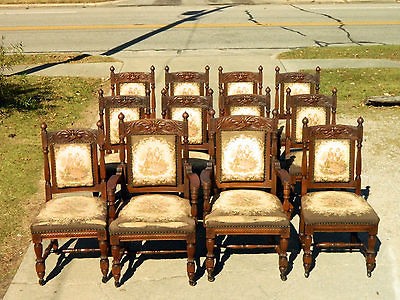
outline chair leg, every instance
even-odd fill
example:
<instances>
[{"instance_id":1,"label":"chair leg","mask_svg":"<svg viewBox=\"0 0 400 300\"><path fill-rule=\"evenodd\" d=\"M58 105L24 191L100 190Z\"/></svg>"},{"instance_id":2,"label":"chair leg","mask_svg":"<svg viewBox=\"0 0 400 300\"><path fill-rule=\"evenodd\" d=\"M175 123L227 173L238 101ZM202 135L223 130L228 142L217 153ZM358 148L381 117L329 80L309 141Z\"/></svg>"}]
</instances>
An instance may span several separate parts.
<instances>
[{"instance_id":1,"label":"chair leg","mask_svg":"<svg viewBox=\"0 0 400 300\"><path fill-rule=\"evenodd\" d=\"M305 228L304 230L305 223L304 225L304 220L301 214L300 213L299 224L299 238L302 248L304 244L304 234Z\"/></svg>"},{"instance_id":2,"label":"chair leg","mask_svg":"<svg viewBox=\"0 0 400 300\"><path fill-rule=\"evenodd\" d=\"M376 240L376 235L374 234L369 234L368 239L368 243L366 257L367 276L370 277L371 277L372 273L376 266L376 254L375 250Z\"/></svg>"},{"instance_id":3,"label":"chair leg","mask_svg":"<svg viewBox=\"0 0 400 300\"><path fill-rule=\"evenodd\" d=\"M306 234L304 235L303 252L303 264L305 272L304 275L307 279L309 277L309 273L311 268L312 260L312 254L311 250L312 236L308 234Z\"/></svg>"},{"instance_id":4,"label":"chair leg","mask_svg":"<svg viewBox=\"0 0 400 300\"><path fill-rule=\"evenodd\" d=\"M56 253L58 252L59 248L58 240L56 239L52 239L51 242L53 251Z\"/></svg>"},{"instance_id":5,"label":"chair leg","mask_svg":"<svg viewBox=\"0 0 400 300\"><path fill-rule=\"evenodd\" d=\"M195 274L195 263L194 259L195 255L195 236L192 236L188 238L187 243L187 253L188 257L187 262L187 272L189 280L189 284L192 286L194 286L196 285Z\"/></svg>"},{"instance_id":6,"label":"chair leg","mask_svg":"<svg viewBox=\"0 0 400 300\"><path fill-rule=\"evenodd\" d=\"M116 287L120 287L120 283L121 267L121 262L120 264L121 258L121 251L119 243L118 245L112 245L111 249L113 258L112 272L113 276L115 282L114 283Z\"/></svg>"},{"instance_id":7,"label":"chair leg","mask_svg":"<svg viewBox=\"0 0 400 300\"><path fill-rule=\"evenodd\" d=\"M282 281L286 281L287 277L288 263L287 255L288 239L286 238L281 237L280 239L279 248L279 264L280 276Z\"/></svg>"},{"instance_id":8,"label":"chair leg","mask_svg":"<svg viewBox=\"0 0 400 300\"><path fill-rule=\"evenodd\" d=\"M206 267L208 274L208 280L209 282L213 282L215 279L213 272L214 274L214 257L215 259L214 251L215 239L215 235L211 236L207 236L206 239L207 256L206 257Z\"/></svg>"},{"instance_id":9,"label":"chair leg","mask_svg":"<svg viewBox=\"0 0 400 300\"><path fill-rule=\"evenodd\" d=\"M102 278L102 282L105 283L107 282L108 273L109 269L108 250L108 245L107 241L103 240L99 240L100 254L100 268L103 276Z\"/></svg>"},{"instance_id":10,"label":"chair leg","mask_svg":"<svg viewBox=\"0 0 400 300\"><path fill-rule=\"evenodd\" d=\"M44 282L45 268L45 260L42 255L43 253L43 246L41 242L37 243L34 243L34 250L36 257L36 265L35 265L38 278L39 278L39 283L40 285L44 285L45 281Z\"/></svg>"}]
</instances>

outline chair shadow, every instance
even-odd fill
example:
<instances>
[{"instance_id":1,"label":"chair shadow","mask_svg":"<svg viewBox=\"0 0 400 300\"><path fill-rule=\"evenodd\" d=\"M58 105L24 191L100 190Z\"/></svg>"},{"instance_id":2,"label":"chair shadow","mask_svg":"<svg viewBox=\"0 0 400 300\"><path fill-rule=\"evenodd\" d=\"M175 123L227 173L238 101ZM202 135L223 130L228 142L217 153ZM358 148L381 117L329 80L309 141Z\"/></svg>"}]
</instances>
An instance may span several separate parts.
<instances>
[{"instance_id":1,"label":"chair shadow","mask_svg":"<svg viewBox=\"0 0 400 300\"><path fill-rule=\"evenodd\" d=\"M127 48L144 41L154 36L177 26L184 23L189 22L197 21L200 17L220 11L235 6L233 5L226 5L219 7L208 10L188 11L181 14L185 16L189 16L176 21L154 30L146 33L138 37L126 42L100 54L100 55L105 56L110 56L122 51ZM11 74L8 76L21 75L27 75L50 68L57 65L64 64L74 61L78 61L92 55L90 54L81 54L74 57L61 62L47 63L25 70Z\"/></svg>"},{"instance_id":2,"label":"chair shadow","mask_svg":"<svg viewBox=\"0 0 400 300\"><path fill-rule=\"evenodd\" d=\"M278 236L258 235L250 235L248 236L218 236L216 239L216 245L221 245L225 249L221 258L221 247L216 247L215 252L215 259L214 276L217 277L224 268L225 264L233 254L241 255L252 254L270 254L278 256L274 248L254 249L236 249L226 248L229 244L246 245L276 245L280 242ZM294 262L301 250L301 245L295 228L291 223L290 232L291 230L287 253L291 252L288 256L288 267L286 275L288 275L293 269ZM205 269L205 262L202 267Z\"/></svg>"},{"instance_id":3,"label":"chair shadow","mask_svg":"<svg viewBox=\"0 0 400 300\"><path fill-rule=\"evenodd\" d=\"M332 233L322 232L314 233L314 237L313 244L315 244L323 241L336 242L350 242L351 237L350 233L346 232L336 232ZM366 254L363 249L355 248L334 248L322 249L318 247L313 247L312 254L312 260L310 269L310 273L316 267L317 258L321 252L332 253L347 253L358 252L362 253L365 258ZM368 232L358 232L357 235L358 240L365 245L367 245L368 236ZM382 244L378 236L375 247L375 252L378 257L380 249L381 245Z\"/></svg>"},{"instance_id":4,"label":"chair shadow","mask_svg":"<svg viewBox=\"0 0 400 300\"><path fill-rule=\"evenodd\" d=\"M45 279L45 283L50 281L60 274L63 269L74 259L87 258L96 258L100 257L100 254L96 252L90 252L82 253L74 252L68 253L62 252L69 248L78 249L90 249L88 248L94 249L98 248L98 243L96 239L69 239L62 245L59 248L55 253L59 255L56 264L52 270L48 274ZM71 247L74 242L76 242L75 246Z\"/></svg>"}]
</instances>

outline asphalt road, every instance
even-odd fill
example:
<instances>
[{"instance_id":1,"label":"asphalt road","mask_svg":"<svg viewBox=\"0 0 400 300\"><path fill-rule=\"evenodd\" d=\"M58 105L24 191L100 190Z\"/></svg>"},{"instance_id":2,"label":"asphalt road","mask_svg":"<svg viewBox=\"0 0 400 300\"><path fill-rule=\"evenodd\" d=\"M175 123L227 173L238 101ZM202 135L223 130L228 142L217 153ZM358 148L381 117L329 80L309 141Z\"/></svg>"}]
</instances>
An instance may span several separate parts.
<instances>
[{"instance_id":1,"label":"asphalt road","mask_svg":"<svg viewBox=\"0 0 400 300\"><path fill-rule=\"evenodd\" d=\"M127 1L94 6L76 5L72 6L34 7L0 7L0 35L5 36L5 44L22 42L25 53L50 52L69 52L74 51L95 54L113 55L125 51L172 51L179 53L183 51L222 50L243 50L286 49L311 46L361 45L378 44L400 44L400 3L383 3L313 4L301 3L283 4L239 5L232 4L214 5L136 6Z\"/></svg>"}]
</instances>

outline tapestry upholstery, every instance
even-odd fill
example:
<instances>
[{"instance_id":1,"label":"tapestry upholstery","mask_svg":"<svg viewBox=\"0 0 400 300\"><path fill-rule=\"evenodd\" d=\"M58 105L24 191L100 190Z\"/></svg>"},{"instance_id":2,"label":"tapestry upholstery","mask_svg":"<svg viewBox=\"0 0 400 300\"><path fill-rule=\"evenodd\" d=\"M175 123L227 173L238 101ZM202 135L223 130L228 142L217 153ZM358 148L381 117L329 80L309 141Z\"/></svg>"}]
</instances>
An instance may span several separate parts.
<instances>
[{"instance_id":1,"label":"tapestry upholstery","mask_svg":"<svg viewBox=\"0 0 400 300\"><path fill-rule=\"evenodd\" d=\"M172 107L171 110L172 119L175 120L182 121L183 117L182 116L185 111L189 114L188 122L188 126L189 144L202 144L203 140L203 130L202 113L202 109L199 107Z\"/></svg>"},{"instance_id":2,"label":"tapestry upholstery","mask_svg":"<svg viewBox=\"0 0 400 300\"><path fill-rule=\"evenodd\" d=\"M314 175L313 177L315 182L349 182L351 178L350 177L350 140L346 139L317 139L315 142L315 158Z\"/></svg>"},{"instance_id":3,"label":"tapestry upholstery","mask_svg":"<svg viewBox=\"0 0 400 300\"><path fill-rule=\"evenodd\" d=\"M121 211L118 217L111 225L110 229L111 233L127 231L132 232L163 231L180 230L187 231L194 230L195 222L191 215L191 208L188 200L175 195L161 194L146 194L132 197L129 202Z\"/></svg>"},{"instance_id":4,"label":"tapestry upholstery","mask_svg":"<svg viewBox=\"0 0 400 300\"><path fill-rule=\"evenodd\" d=\"M282 208L282 205L278 197L265 191L246 189L240 189L236 190L229 190L221 192L213 204L211 213L205 217L205 223L207 227L218 227L218 225L225 226L230 223L235 224L242 224L248 226L250 224L260 226L275 226L273 227L289 226L289 222Z\"/></svg>"},{"instance_id":5,"label":"tapestry upholstery","mask_svg":"<svg viewBox=\"0 0 400 300\"><path fill-rule=\"evenodd\" d=\"M130 82L128 83L124 83L120 84L120 95L131 95L146 96L146 88L145 83L138 83Z\"/></svg>"},{"instance_id":6,"label":"tapestry upholstery","mask_svg":"<svg viewBox=\"0 0 400 300\"><path fill-rule=\"evenodd\" d=\"M320 191L318 192L312 192L302 196L302 210L307 224L325 224L341 222L355 224L376 224L379 222L379 218L371 206L363 197L351 192L341 191Z\"/></svg>"},{"instance_id":7,"label":"tapestry upholstery","mask_svg":"<svg viewBox=\"0 0 400 300\"><path fill-rule=\"evenodd\" d=\"M82 186L92 186L94 183L91 154L91 149L90 144L86 144L84 143L80 144L57 144L54 146L55 168L55 177L58 188Z\"/></svg>"},{"instance_id":8,"label":"tapestry upholstery","mask_svg":"<svg viewBox=\"0 0 400 300\"><path fill-rule=\"evenodd\" d=\"M295 140L298 144L302 142L302 138L303 124L302 122L305 117L308 119L308 126L323 125L326 123L326 114L327 116L326 109L323 107L298 107L296 112L295 127Z\"/></svg>"},{"instance_id":9,"label":"tapestry upholstery","mask_svg":"<svg viewBox=\"0 0 400 300\"><path fill-rule=\"evenodd\" d=\"M82 228L82 229L95 226L106 226L106 205L102 199L90 196L73 195L69 196L60 196L52 199L46 202L45 205L33 222L32 227L33 231L41 231L50 230L55 227L66 228L65 225L72 225L77 229Z\"/></svg>"},{"instance_id":10,"label":"tapestry upholstery","mask_svg":"<svg viewBox=\"0 0 400 300\"><path fill-rule=\"evenodd\" d=\"M261 116L261 109L263 109L259 106L234 106L230 107L230 115L246 115Z\"/></svg>"},{"instance_id":11,"label":"tapestry upholstery","mask_svg":"<svg viewBox=\"0 0 400 300\"><path fill-rule=\"evenodd\" d=\"M231 82L227 83L227 95L247 94L253 94L253 82Z\"/></svg>"},{"instance_id":12,"label":"tapestry upholstery","mask_svg":"<svg viewBox=\"0 0 400 300\"><path fill-rule=\"evenodd\" d=\"M110 108L110 129L109 127L110 140L111 144L118 144L119 142L119 120L118 115L121 113L125 114L124 115L124 120L125 122L129 121L138 120L140 117L140 109L138 108L124 108L120 107L122 108Z\"/></svg>"},{"instance_id":13,"label":"tapestry upholstery","mask_svg":"<svg viewBox=\"0 0 400 300\"><path fill-rule=\"evenodd\" d=\"M192 82L175 82L174 81L173 86L174 95L200 95L200 83Z\"/></svg>"},{"instance_id":14,"label":"tapestry upholstery","mask_svg":"<svg viewBox=\"0 0 400 300\"><path fill-rule=\"evenodd\" d=\"M262 131L243 131L239 132L235 131L221 131L221 169L220 182L238 181L263 181L265 172L264 159L264 155L265 133Z\"/></svg>"},{"instance_id":15,"label":"tapestry upholstery","mask_svg":"<svg viewBox=\"0 0 400 300\"><path fill-rule=\"evenodd\" d=\"M176 136L172 135L155 135L151 136L133 135L130 138L131 147L132 179L132 184L135 186L171 185L176 185L177 179L177 155L176 151L177 147L176 142Z\"/></svg>"}]
</instances>

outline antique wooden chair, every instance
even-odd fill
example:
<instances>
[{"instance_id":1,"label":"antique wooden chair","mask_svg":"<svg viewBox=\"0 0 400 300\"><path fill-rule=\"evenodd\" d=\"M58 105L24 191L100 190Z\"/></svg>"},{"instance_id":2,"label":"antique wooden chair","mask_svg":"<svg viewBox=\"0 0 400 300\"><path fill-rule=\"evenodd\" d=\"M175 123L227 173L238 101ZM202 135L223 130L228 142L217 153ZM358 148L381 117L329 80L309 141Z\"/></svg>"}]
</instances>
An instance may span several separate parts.
<instances>
[{"instance_id":1,"label":"antique wooden chair","mask_svg":"<svg viewBox=\"0 0 400 300\"><path fill-rule=\"evenodd\" d=\"M123 72L115 73L115 69L112 65L110 68L111 96L120 95L126 95L147 96L148 91L150 91L150 116L155 119L156 108L155 85L155 67L153 66L150 67L150 72Z\"/></svg>"},{"instance_id":2,"label":"antique wooden chair","mask_svg":"<svg viewBox=\"0 0 400 300\"><path fill-rule=\"evenodd\" d=\"M258 68L258 72L244 71L223 72L223 68L221 65L218 69L219 85L219 111L223 111L224 107L225 99L227 96L241 94L254 94L261 95L263 88L263 67L260 65Z\"/></svg>"},{"instance_id":3,"label":"antique wooden chair","mask_svg":"<svg viewBox=\"0 0 400 300\"><path fill-rule=\"evenodd\" d=\"M307 126L307 119L304 119L303 141L302 186L301 211L299 231L303 249L303 261L306 277L308 277L313 264L311 247L313 244L313 250L324 248L332 249L339 248L351 249L358 248L363 251L366 259L367 274L369 278L375 266L376 252L375 248L378 229L379 217L367 201L361 195L361 151L363 136L363 120L361 117L357 120L358 126L340 125L329 125ZM316 241L315 236L316 232L323 232L350 233L350 239L346 241ZM366 243L362 242L356 234L361 232L366 232L368 236Z\"/></svg>"},{"instance_id":4,"label":"antique wooden chair","mask_svg":"<svg viewBox=\"0 0 400 300\"><path fill-rule=\"evenodd\" d=\"M158 119L145 119L127 122L123 121L124 116L120 113L120 138L121 148L120 152L122 164L116 175L112 176L108 182L108 198L110 202L110 216L113 220L109 226L110 242L112 248L113 264L112 271L116 286L120 287L121 261L125 246L123 242L140 241L167 240L179 240L186 241L187 246L186 250L179 250L187 253L187 271L190 285L196 285L194 255L195 257L197 201L197 195L200 184L199 177L191 171L191 167L188 163L188 114L185 113L182 121ZM121 184L124 197L124 202L115 219L115 192L117 183ZM145 242L135 254L162 254L179 251L172 251L156 249L148 249ZM127 157L125 157L125 146L127 150Z\"/></svg>"},{"instance_id":5,"label":"antique wooden chair","mask_svg":"<svg viewBox=\"0 0 400 300\"><path fill-rule=\"evenodd\" d=\"M292 183L301 182L302 176L301 168L302 164L302 153L303 139L302 141L303 120L306 116L309 126L319 125L336 124L336 118L337 96L337 90L334 88L331 96L320 94L305 94L291 95L289 90L287 101L289 109L286 112L285 138L284 147L284 158L290 174Z\"/></svg>"},{"instance_id":6,"label":"antique wooden chair","mask_svg":"<svg viewBox=\"0 0 400 300\"><path fill-rule=\"evenodd\" d=\"M270 115L270 103L271 105L270 89L267 87L265 91L266 93L265 95L251 94L243 94L231 95L224 97L224 102L222 110L219 112L219 116L238 115L252 115L256 116L269 117Z\"/></svg>"},{"instance_id":7,"label":"antique wooden chair","mask_svg":"<svg viewBox=\"0 0 400 300\"><path fill-rule=\"evenodd\" d=\"M169 66L165 66L165 85L166 95L170 96L179 95L192 95L209 96L209 73L210 67L206 64L204 72L189 71L185 71L171 72Z\"/></svg>"},{"instance_id":8,"label":"antique wooden chair","mask_svg":"<svg viewBox=\"0 0 400 300\"><path fill-rule=\"evenodd\" d=\"M279 119L286 119L285 113L287 109L286 102L286 94L287 88L290 88L291 95L304 94L318 94L320 86L320 73L321 69L318 65L315 70L315 74L300 72L292 72L280 73L280 68L276 65L275 72L275 109L277 109L279 113Z\"/></svg>"},{"instance_id":9,"label":"antique wooden chair","mask_svg":"<svg viewBox=\"0 0 400 300\"><path fill-rule=\"evenodd\" d=\"M45 285L45 262L50 253L84 253L93 251L100 252L100 268L103 275L103 283L107 280L109 267L108 258L107 225L107 212L104 155L104 141L102 131L94 129L72 129L48 132L47 125L43 123L41 129L42 146L44 158L45 199L46 203L30 226L36 257L36 269L40 285ZM74 247L59 247L58 238L77 239L98 239L99 248L94 249L80 248L78 244ZM46 238L51 240L43 252L43 242ZM99 193L99 197L92 197L93 192ZM100 120L97 125L101 127Z\"/></svg>"},{"instance_id":10,"label":"antique wooden chair","mask_svg":"<svg viewBox=\"0 0 400 300\"><path fill-rule=\"evenodd\" d=\"M213 102L212 89L208 90L208 96L192 95L177 95L171 96L167 95L167 89L162 89L162 115L164 119L171 119L181 121L183 113L186 112L189 114L188 123L189 137L188 135L189 160L195 172L200 174L201 170L205 168L209 160L209 156L208 152L209 148L208 136L209 118L209 112L212 108Z\"/></svg>"},{"instance_id":11,"label":"antique wooden chair","mask_svg":"<svg viewBox=\"0 0 400 300\"><path fill-rule=\"evenodd\" d=\"M279 267L281 279L286 280L288 267L287 252L288 242L290 235L290 223L288 218L291 208L289 202L289 177L287 172L280 168L276 155L277 112L275 110L273 119L256 116L246 116L242 115L221 117L211 120L211 134L215 143L215 153L210 147L211 157L210 166L201 173L201 180L204 191L204 224L206 231L206 245L207 249L206 266L209 281L214 281L215 255L215 250L222 247L216 237L222 235L244 236L264 235L278 236L278 244L268 244L254 245L248 244L223 246L229 248L249 249L254 248L259 249L263 247L272 248L279 254ZM283 205L277 195L277 180L278 176L283 184ZM211 190L215 194L210 197Z\"/></svg>"},{"instance_id":12,"label":"antique wooden chair","mask_svg":"<svg viewBox=\"0 0 400 300\"><path fill-rule=\"evenodd\" d=\"M99 107L99 115L103 125L105 140L104 146L106 153L105 160L106 164L107 174L115 174L117 166L120 162L120 159L118 151L120 149L119 138L119 123L118 114L123 113L126 121L130 121L145 118L149 118L150 110L150 91L146 90L145 96L135 95L104 96L104 92L100 88L98 97Z\"/></svg>"}]
</instances>

